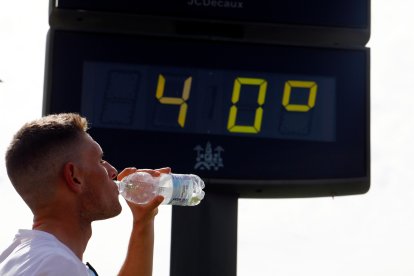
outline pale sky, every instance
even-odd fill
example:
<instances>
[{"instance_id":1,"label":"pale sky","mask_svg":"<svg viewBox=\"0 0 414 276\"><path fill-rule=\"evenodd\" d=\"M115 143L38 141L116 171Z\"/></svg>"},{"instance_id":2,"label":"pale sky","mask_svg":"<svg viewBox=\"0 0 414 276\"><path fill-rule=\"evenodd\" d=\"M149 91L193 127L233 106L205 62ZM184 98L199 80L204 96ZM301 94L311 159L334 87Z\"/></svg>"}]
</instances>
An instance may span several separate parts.
<instances>
[{"instance_id":1,"label":"pale sky","mask_svg":"<svg viewBox=\"0 0 414 276\"><path fill-rule=\"evenodd\" d=\"M364 195L330 198L292 199L267 199L263 200L241 199L239 203L238 248L238 276L258 275L263 276L300 276L304 275L331 276L400 276L414 275L414 224L413 220L414 210L414 126L412 122L414 117L414 87L410 84L414 74L414 36L410 28L414 26L413 3L408 0L377 0L372 2L372 30L369 45L371 49L371 167L372 173L371 190ZM4 152L14 132L25 122L41 116L46 33L48 29L47 17L48 0L0 2L0 107L0 156L0 221L0 250L4 249L12 240L18 228L31 228L31 213L13 189L7 177L4 166ZM90 261L101 275L115 275L125 255L131 220L128 208L124 205L124 212L117 218L94 224L93 236L85 253L85 261ZM162 206L156 221L156 242L154 262L154 276L169 276L169 251L171 206Z\"/></svg>"}]
</instances>

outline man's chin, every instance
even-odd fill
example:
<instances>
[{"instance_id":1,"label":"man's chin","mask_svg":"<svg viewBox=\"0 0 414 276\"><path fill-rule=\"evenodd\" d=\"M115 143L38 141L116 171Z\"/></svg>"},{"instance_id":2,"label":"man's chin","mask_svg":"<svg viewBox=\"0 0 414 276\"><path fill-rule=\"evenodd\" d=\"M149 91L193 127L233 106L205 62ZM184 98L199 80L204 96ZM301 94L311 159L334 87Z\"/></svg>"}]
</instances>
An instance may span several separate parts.
<instances>
[{"instance_id":1,"label":"man's chin","mask_svg":"<svg viewBox=\"0 0 414 276\"><path fill-rule=\"evenodd\" d=\"M103 214L102 215L102 216L95 219L95 221L100 220L104 220L112 218L117 216L122 212L122 208L121 204L117 204L119 205L114 206L109 210Z\"/></svg>"},{"instance_id":2,"label":"man's chin","mask_svg":"<svg viewBox=\"0 0 414 276\"><path fill-rule=\"evenodd\" d=\"M118 206L112 209L113 211L113 215L110 217L115 217L119 215L122 211L122 206L118 201Z\"/></svg>"}]
</instances>

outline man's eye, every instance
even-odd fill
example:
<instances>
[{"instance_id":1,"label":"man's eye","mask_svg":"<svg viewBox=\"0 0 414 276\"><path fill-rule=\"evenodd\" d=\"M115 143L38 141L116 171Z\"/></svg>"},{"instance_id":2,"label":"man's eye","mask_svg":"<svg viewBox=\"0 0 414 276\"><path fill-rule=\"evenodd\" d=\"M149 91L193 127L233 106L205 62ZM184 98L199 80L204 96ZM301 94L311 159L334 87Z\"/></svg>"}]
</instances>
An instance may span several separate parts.
<instances>
[{"instance_id":1,"label":"man's eye","mask_svg":"<svg viewBox=\"0 0 414 276\"><path fill-rule=\"evenodd\" d=\"M106 163L106 161L104 160L100 160L101 165L102 164Z\"/></svg>"}]
</instances>

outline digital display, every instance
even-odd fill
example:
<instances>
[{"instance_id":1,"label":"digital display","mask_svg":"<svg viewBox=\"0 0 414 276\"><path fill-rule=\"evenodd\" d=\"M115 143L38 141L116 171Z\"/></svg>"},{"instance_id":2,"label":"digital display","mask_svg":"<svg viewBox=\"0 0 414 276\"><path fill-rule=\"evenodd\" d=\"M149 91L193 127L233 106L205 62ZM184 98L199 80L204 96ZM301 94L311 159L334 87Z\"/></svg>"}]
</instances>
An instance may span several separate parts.
<instances>
[{"instance_id":1,"label":"digital display","mask_svg":"<svg viewBox=\"0 0 414 276\"><path fill-rule=\"evenodd\" d=\"M52 29L49 33L44 101L44 113L78 112L87 117L91 124L89 132L104 150L105 158L118 169L125 167L154 168L169 166L177 173L195 173L205 180L207 189L236 192L242 197L279 197L326 196L363 193L369 189L370 136L369 113L369 48L339 48L292 46L189 38L78 32Z\"/></svg>"},{"instance_id":2,"label":"digital display","mask_svg":"<svg viewBox=\"0 0 414 276\"><path fill-rule=\"evenodd\" d=\"M89 117L94 127L190 133L214 135L238 135L248 137L286 139L298 139L329 142L335 140L335 82L333 77L289 75L251 71L224 70L197 68L188 68L91 62L85 62L83 72L82 113Z\"/></svg>"}]
</instances>

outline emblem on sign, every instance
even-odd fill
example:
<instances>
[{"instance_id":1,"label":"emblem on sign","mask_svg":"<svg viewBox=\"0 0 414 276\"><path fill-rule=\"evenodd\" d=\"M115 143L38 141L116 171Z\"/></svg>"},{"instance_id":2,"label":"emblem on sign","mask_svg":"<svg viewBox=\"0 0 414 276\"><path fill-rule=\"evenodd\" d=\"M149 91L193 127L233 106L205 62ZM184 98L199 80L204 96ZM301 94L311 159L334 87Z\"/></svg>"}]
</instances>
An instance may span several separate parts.
<instances>
[{"instance_id":1,"label":"emblem on sign","mask_svg":"<svg viewBox=\"0 0 414 276\"><path fill-rule=\"evenodd\" d=\"M204 148L200 145L198 145L193 149L197 152L196 161L194 168L196 170L213 170L217 171L220 168L224 166L223 163L223 159L221 155L224 150L221 146L216 146L213 150L213 147L210 142L207 142Z\"/></svg>"}]
</instances>

